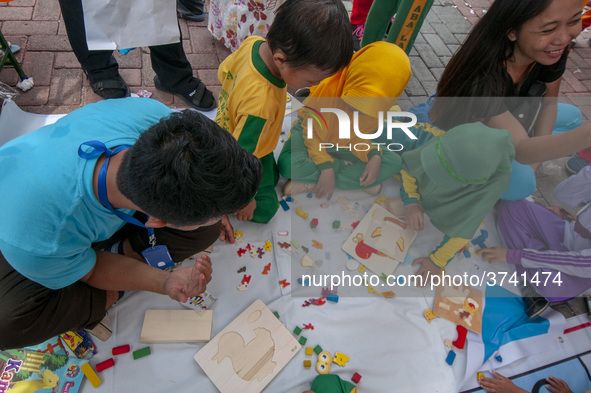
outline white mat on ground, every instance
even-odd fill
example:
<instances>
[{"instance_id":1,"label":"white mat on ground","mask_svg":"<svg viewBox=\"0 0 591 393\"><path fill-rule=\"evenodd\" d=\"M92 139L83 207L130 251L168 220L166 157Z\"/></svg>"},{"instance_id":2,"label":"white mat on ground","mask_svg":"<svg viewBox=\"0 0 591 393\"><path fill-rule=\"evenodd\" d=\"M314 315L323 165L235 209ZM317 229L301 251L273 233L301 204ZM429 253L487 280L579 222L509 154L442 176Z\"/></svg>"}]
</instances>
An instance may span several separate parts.
<instances>
[{"instance_id":1,"label":"white mat on ground","mask_svg":"<svg viewBox=\"0 0 591 393\"><path fill-rule=\"evenodd\" d=\"M351 359L343 368L333 363L332 371L348 381L355 371L363 376L358 386L361 392L376 392L451 393L459 391L464 379L473 380L467 373L467 349L457 351L457 359L451 367L444 362L447 352L443 340L456 338L455 324L439 318L427 323L422 311L433 306L434 291L429 289L375 286L379 292L391 290L397 293L396 297L388 299L368 293L367 287L339 288L340 302L315 306L301 307L309 297L319 298L321 288L308 288L311 292L299 297L292 295L292 289L300 289L295 273L304 273L299 262L303 254L301 247L295 256L278 247L277 242L282 241L279 231L289 231L291 239L308 248L316 264L306 272L318 274L346 273L353 276L362 273L346 271L345 266L348 259L340 247L351 232L347 230L333 231L332 220L340 220L342 227L349 228L352 222L359 220L380 195L396 198L399 184L390 179L379 196L372 197L362 192L336 192L328 208L319 207L321 202L298 194L288 213L280 209L269 225L233 222L235 229L244 233L244 241L237 246L217 242L211 255L215 273L207 291L219 298L211 308L214 312L212 336L220 331L256 299L260 299L280 315L280 320L290 329L312 323L314 329L301 332L308 340L305 346L319 345L330 353L341 352ZM204 344L152 344L150 356L135 361L130 353L115 357L115 366L100 373L103 384L96 389L84 381L81 392L147 392L213 392L218 391L192 358ZM107 343L95 340L99 351L91 361L93 365L111 357L111 347L129 343L133 351L146 346L138 341L145 310L151 309L185 309L182 305L164 296L142 292L128 292L120 302L108 311L115 331ZM311 383L317 375L315 355L306 357L303 349L266 388L265 392L284 392ZM563 344L549 352L513 362L507 368L509 376L515 370L522 371L581 352L591 345L587 329L580 329L564 336ZM426 229L418 235L409 253L411 258L424 257L443 237L427 220ZM448 275L476 267L490 271L500 270L499 265L491 265L476 257L465 259L459 255L448 268ZM262 248L267 240L273 241L274 252L264 252L261 258L244 255L239 257L237 251L248 243ZM493 213L488 215L482 228L489 232L488 247L499 244ZM358 217L352 217L348 211L341 210L337 200L341 196L357 202ZM410 265L398 265L394 275L410 275L414 270ZM236 290L245 274L252 276L247 291ZM14 124L24 127L32 116L23 112ZM306 221L293 213L301 205L310 215ZM315 215L320 219L318 228L311 230L308 223ZM311 248L312 239L323 242L323 250ZM302 361L311 359L313 367L305 370ZM261 274L268 263L272 265L268 275ZM284 288L278 282L285 279L292 284ZM244 273L236 273L244 265L248 269ZM0 122L2 126L6 114L3 110ZM290 126L286 118L285 129Z\"/></svg>"}]
</instances>

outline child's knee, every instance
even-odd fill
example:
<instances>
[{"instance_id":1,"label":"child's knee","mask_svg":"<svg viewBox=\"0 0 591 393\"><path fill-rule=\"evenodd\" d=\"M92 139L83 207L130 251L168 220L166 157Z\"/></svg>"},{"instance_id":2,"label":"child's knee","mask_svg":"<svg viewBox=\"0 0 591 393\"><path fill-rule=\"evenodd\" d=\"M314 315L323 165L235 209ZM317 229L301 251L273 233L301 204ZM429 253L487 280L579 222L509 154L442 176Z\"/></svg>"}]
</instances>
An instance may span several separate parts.
<instances>
[{"instance_id":1,"label":"child's knee","mask_svg":"<svg viewBox=\"0 0 591 393\"><path fill-rule=\"evenodd\" d=\"M512 170L510 184L500 198L504 200L514 201L526 198L534 192L536 188L536 180L534 170L528 165L524 165L514 161L512 165Z\"/></svg>"},{"instance_id":2,"label":"child's knee","mask_svg":"<svg viewBox=\"0 0 591 393\"><path fill-rule=\"evenodd\" d=\"M561 133L567 131L580 127L582 124L583 117L582 116L582 112L576 107L572 105L562 103L558 103L558 110L555 125L553 130L553 134Z\"/></svg>"}]
</instances>

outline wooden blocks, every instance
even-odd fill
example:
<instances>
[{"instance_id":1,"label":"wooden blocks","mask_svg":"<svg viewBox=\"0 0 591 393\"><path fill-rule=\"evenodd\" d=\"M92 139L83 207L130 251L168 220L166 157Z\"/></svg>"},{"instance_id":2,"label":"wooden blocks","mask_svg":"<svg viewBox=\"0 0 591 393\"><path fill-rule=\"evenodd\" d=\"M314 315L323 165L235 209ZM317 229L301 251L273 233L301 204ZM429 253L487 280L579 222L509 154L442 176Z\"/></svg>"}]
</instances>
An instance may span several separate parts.
<instances>
[{"instance_id":1,"label":"wooden blocks","mask_svg":"<svg viewBox=\"0 0 591 393\"><path fill-rule=\"evenodd\" d=\"M95 388L99 386L102 382L92 367L89 363L86 363L80 367L83 372L93 386Z\"/></svg>"},{"instance_id":2,"label":"wooden blocks","mask_svg":"<svg viewBox=\"0 0 591 393\"><path fill-rule=\"evenodd\" d=\"M199 312L195 310L147 310L145 316L139 341L143 343L159 343L206 342L210 340L211 336L212 316L213 310L204 310Z\"/></svg>"},{"instance_id":3,"label":"wooden blocks","mask_svg":"<svg viewBox=\"0 0 591 393\"><path fill-rule=\"evenodd\" d=\"M310 368L311 366L311 361L309 360L304 360L303 362L303 366L306 368Z\"/></svg>"},{"instance_id":4,"label":"wooden blocks","mask_svg":"<svg viewBox=\"0 0 591 393\"><path fill-rule=\"evenodd\" d=\"M128 344L124 345L112 348L112 355L117 355L129 352L130 350L130 345Z\"/></svg>"},{"instance_id":5,"label":"wooden blocks","mask_svg":"<svg viewBox=\"0 0 591 393\"><path fill-rule=\"evenodd\" d=\"M113 358L110 358L106 360L97 364L96 367L96 371L99 372L114 366L114 362Z\"/></svg>"},{"instance_id":6,"label":"wooden blocks","mask_svg":"<svg viewBox=\"0 0 591 393\"><path fill-rule=\"evenodd\" d=\"M147 356L151 354L151 350L150 347L144 347L144 348L137 350L133 352L133 356L134 360L137 360L143 357Z\"/></svg>"}]
</instances>

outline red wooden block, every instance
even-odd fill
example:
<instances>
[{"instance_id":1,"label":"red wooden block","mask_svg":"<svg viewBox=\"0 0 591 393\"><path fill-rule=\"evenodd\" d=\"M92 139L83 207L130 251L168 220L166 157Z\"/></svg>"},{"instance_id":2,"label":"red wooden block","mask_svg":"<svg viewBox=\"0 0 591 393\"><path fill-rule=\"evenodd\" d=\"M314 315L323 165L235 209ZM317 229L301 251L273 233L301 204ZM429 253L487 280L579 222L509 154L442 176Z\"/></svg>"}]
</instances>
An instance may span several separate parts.
<instances>
[{"instance_id":1,"label":"red wooden block","mask_svg":"<svg viewBox=\"0 0 591 393\"><path fill-rule=\"evenodd\" d=\"M356 372L355 372L351 379L353 382L357 384L361 380L362 376Z\"/></svg>"},{"instance_id":2,"label":"red wooden block","mask_svg":"<svg viewBox=\"0 0 591 393\"><path fill-rule=\"evenodd\" d=\"M129 352L130 350L130 345L126 344L127 345L123 345L116 347L112 348L112 355L117 355Z\"/></svg>"},{"instance_id":3,"label":"red wooden block","mask_svg":"<svg viewBox=\"0 0 591 393\"><path fill-rule=\"evenodd\" d=\"M457 325L456 328L458 334L458 338L454 341L452 342L453 346L454 346L459 349L463 349L465 345L465 342L467 334L467 329L461 325Z\"/></svg>"},{"instance_id":4,"label":"red wooden block","mask_svg":"<svg viewBox=\"0 0 591 393\"><path fill-rule=\"evenodd\" d=\"M114 366L114 362L113 358L110 358L96 365L96 371L99 372Z\"/></svg>"}]
</instances>

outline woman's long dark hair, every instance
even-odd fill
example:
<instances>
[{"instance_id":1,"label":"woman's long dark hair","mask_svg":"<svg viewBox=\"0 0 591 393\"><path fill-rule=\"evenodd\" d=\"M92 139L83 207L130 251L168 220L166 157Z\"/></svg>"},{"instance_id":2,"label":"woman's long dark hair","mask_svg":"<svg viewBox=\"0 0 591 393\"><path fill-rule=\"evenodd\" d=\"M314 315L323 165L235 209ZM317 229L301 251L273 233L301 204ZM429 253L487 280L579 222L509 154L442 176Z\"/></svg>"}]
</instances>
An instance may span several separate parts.
<instances>
[{"instance_id":1,"label":"woman's long dark hair","mask_svg":"<svg viewBox=\"0 0 591 393\"><path fill-rule=\"evenodd\" d=\"M502 97L510 80L505 68L505 61L513 56L514 42L507 37L508 33L514 30L518 32L522 25L544 11L550 5L553 0L495 0L488 11L475 26L459 49L450 60L443 73L438 84L436 93L438 98L443 97ZM462 108L454 107L454 100L448 99L435 99L430 115L431 121L445 129L455 125L480 120L468 118L470 113L483 113L482 110L466 110L465 103L476 106L484 100L462 100ZM449 117L458 118L453 120Z\"/></svg>"}]
</instances>

